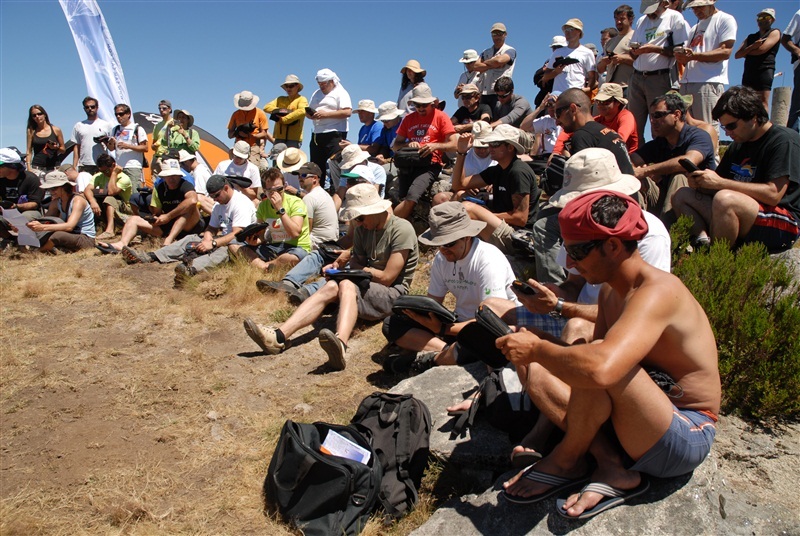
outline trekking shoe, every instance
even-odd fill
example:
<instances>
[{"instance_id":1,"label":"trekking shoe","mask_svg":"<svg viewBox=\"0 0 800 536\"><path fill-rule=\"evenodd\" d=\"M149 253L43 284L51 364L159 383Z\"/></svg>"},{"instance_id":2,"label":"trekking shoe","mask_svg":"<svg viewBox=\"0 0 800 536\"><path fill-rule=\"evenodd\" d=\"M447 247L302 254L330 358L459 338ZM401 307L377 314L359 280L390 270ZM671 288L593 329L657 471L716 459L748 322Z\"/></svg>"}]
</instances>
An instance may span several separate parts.
<instances>
[{"instance_id":1,"label":"trekking shoe","mask_svg":"<svg viewBox=\"0 0 800 536\"><path fill-rule=\"evenodd\" d=\"M278 343L277 337L274 329L264 326L256 324L251 318L246 318L243 323L245 331L252 340L257 343L262 350L266 353L275 355L281 352L286 348L286 344Z\"/></svg>"},{"instance_id":2,"label":"trekking shoe","mask_svg":"<svg viewBox=\"0 0 800 536\"><path fill-rule=\"evenodd\" d=\"M179 263L175 268L174 285L177 288L181 288L193 277L197 274L197 270L193 267L187 265L183 263Z\"/></svg>"},{"instance_id":3,"label":"trekking shoe","mask_svg":"<svg viewBox=\"0 0 800 536\"><path fill-rule=\"evenodd\" d=\"M399 351L391 352L384 360L382 366L385 371L392 374L406 374L411 370L412 364L416 361L417 352L409 350L399 349Z\"/></svg>"},{"instance_id":4,"label":"trekking shoe","mask_svg":"<svg viewBox=\"0 0 800 536\"><path fill-rule=\"evenodd\" d=\"M311 296L306 287L302 287L293 291L289 293L288 301L293 305L298 306Z\"/></svg>"},{"instance_id":5,"label":"trekking shoe","mask_svg":"<svg viewBox=\"0 0 800 536\"><path fill-rule=\"evenodd\" d=\"M410 366L410 371L411 375L417 375L422 373L427 370L436 366L435 357L440 352L432 351L421 351L416 353L414 361Z\"/></svg>"},{"instance_id":6,"label":"trekking shoe","mask_svg":"<svg viewBox=\"0 0 800 536\"><path fill-rule=\"evenodd\" d=\"M148 263L154 262L152 258L149 254L144 252L140 252L128 246L123 246L121 253L123 258L127 264Z\"/></svg>"},{"instance_id":7,"label":"trekking shoe","mask_svg":"<svg viewBox=\"0 0 800 536\"><path fill-rule=\"evenodd\" d=\"M282 281L271 281L262 279L257 281L256 285L259 291L265 294L271 293L275 291L281 291L289 294L297 290L295 287Z\"/></svg>"},{"instance_id":8,"label":"trekking shoe","mask_svg":"<svg viewBox=\"0 0 800 536\"><path fill-rule=\"evenodd\" d=\"M320 330L318 338L321 346L328 356L328 364L335 370L340 371L346 369L346 362L345 357L346 347L343 342L339 339L337 335L327 328Z\"/></svg>"}]
</instances>

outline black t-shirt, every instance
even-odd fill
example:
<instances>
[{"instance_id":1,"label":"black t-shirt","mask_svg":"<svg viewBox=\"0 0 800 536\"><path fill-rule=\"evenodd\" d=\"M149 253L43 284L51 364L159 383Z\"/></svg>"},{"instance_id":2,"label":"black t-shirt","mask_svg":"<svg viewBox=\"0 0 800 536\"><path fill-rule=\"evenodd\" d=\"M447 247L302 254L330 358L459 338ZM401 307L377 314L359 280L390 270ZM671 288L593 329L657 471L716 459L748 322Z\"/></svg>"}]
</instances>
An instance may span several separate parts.
<instances>
[{"instance_id":1,"label":"black t-shirt","mask_svg":"<svg viewBox=\"0 0 800 536\"><path fill-rule=\"evenodd\" d=\"M733 142L724 154L716 172L722 177L743 182L765 183L780 177L789 176L789 183L786 193L778 205L790 211L798 222L800 222L800 135L792 130L783 126L773 125L761 138L755 141L740 143Z\"/></svg>"},{"instance_id":2,"label":"black t-shirt","mask_svg":"<svg viewBox=\"0 0 800 536\"><path fill-rule=\"evenodd\" d=\"M529 195L529 214L526 227L531 228L536 219L538 208L538 201L540 193L536 177L529 165L515 157L507 169L503 169L499 164L491 166L480 173L481 179L487 184L493 185L493 192L492 211L496 213L513 211L514 205L512 197L516 194Z\"/></svg>"},{"instance_id":3,"label":"black t-shirt","mask_svg":"<svg viewBox=\"0 0 800 536\"><path fill-rule=\"evenodd\" d=\"M15 179L0 179L0 198L17 204L23 202L37 202L37 210L40 210L45 192L40 187L40 182L39 177L28 171L24 171ZM19 198L24 198L21 202Z\"/></svg>"},{"instance_id":4,"label":"black t-shirt","mask_svg":"<svg viewBox=\"0 0 800 536\"><path fill-rule=\"evenodd\" d=\"M489 106L485 104L479 104L475 111L471 112L464 106L461 107L453 114L452 119L454 119L456 125L468 124L474 122L479 121L484 114L491 118L491 110Z\"/></svg>"},{"instance_id":5,"label":"black t-shirt","mask_svg":"<svg viewBox=\"0 0 800 536\"><path fill-rule=\"evenodd\" d=\"M576 130L571 137L564 145L572 156L581 150L594 147L606 149L613 153L617 161L619 167L622 173L633 175L634 171L629 157L627 148L624 142L617 132L610 128L606 127L595 121L589 121L582 127Z\"/></svg>"},{"instance_id":6,"label":"black t-shirt","mask_svg":"<svg viewBox=\"0 0 800 536\"><path fill-rule=\"evenodd\" d=\"M697 127L684 124L679 134L677 144L672 148L666 138L659 137L641 146L636 152L647 164L661 163L676 157L684 155L690 150L699 151L705 159L697 166L701 169L708 169L715 170L717 166L712 139L707 132Z\"/></svg>"},{"instance_id":7,"label":"black t-shirt","mask_svg":"<svg viewBox=\"0 0 800 536\"><path fill-rule=\"evenodd\" d=\"M169 189L165 180L160 182L156 185L156 189L163 213L168 213L175 209L180 203L184 201L188 192L195 190L194 186L189 182L182 178L181 181L176 189Z\"/></svg>"}]
</instances>

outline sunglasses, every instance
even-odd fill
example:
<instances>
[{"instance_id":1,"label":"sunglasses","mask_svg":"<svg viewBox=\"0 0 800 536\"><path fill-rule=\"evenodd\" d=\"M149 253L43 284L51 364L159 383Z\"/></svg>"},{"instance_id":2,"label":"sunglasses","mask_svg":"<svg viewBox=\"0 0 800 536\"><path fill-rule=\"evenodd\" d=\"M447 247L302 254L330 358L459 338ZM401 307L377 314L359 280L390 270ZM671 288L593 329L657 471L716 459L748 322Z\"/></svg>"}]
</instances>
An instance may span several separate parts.
<instances>
[{"instance_id":1,"label":"sunglasses","mask_svg":"<svg viewBox=\"0 0 800 536\"><path fill-rule=\"evenodd\" d=\"M166 106L159 106L159 110L169 110L172 109Z\"/></svg>"},{"instance_id":2,"label":"sunglasses","mask_svg":"<svg viewBox=\"0 0 800 536\"><path fill-rule=\"evenodd\" d=\"M89 110L87 109L96 109L99 107L96 105L87 105L82 108Z\"/></svg>"},{"instance_id":3,"label":"sunglasses","mask_svg":"<svg viewBox=\"0 0 800 536\"><path fill-rule=\"evenodd\" d=\"M439 247L442 248L447 248L449 249L453 247L457 244L460 239L458 239L454 241L449 243L440 245Z\"/></svg>"},{"instance_id":4,"label":"sunglasses","mask_svg":"<svg viewBox=\"0 0 800 536\"><path fill-rule=\"evenodd\" d=\"M123 116L128 114L130 112L115 112L115 114L114 115L118 117Z\"/></svg>"},{"instance_id":5,"label":"sunglasses","mask_svg":"<svg viewBox=\"0 0 800 536\"><path fill-rule=\"evenodd\" d=\"M555 118L558 119L563 112L571 106L569 105L565 105L567 106L563 106L555 108Z\"/></svg>"},{"instance_id":6,"label":"sunglasses","mask_svg":"<svg viewBox=\"0 0 800 536\"><path fill-rule=\"evenodd\" d=\"M264 188L264 191L267 192L281 192L285 189L284 188L282 185L281 187L269 188Z\"/></svg>"},{"instance_id":7,"label":"sunglasses","mask_svg":"<svg viewBox=\"0 0 800 536\"><path fill-rule=\"evenodd\" d=\"M424 109L429 107L432 106L432 103L413 103L414 107L418 109Z\"/></svg>"},{"instance_id":8,"label":"sunglasses","mask_svg":"<svg viewBox=\"0 0 800 536\"><path fill-rule=\"evenodd\" d=\"M365 215L363 215L356 217L354 220L358 223L362 223L365 221L366 217Z\"/></svg>"},{"instance_id":9,"label":"sunglasses","mask_svg":"<svg viewBox=\"0 0 800 536\"><path fill-rule=\"evenodd\" d=\"M496 96L501 99L506 98L512 95L511 91L507 93L496 93Z\"/></svg>"},{"instance_id":10,"label":"sunglasses","mask_svg":"<svg viewBox=\"0 0 800 536\"><path fill-rule=\"evenodd\" d=\"M592 250L596 248L606 241L604 239L599 239L572 245L564 245L567 254L572 260L577 262L585 259L590 254Z\"/></svg>"},{"instance_id":11,"label":"sunglasses","mask_svg":"<svg viewBox=\"0 0 800 536\"><path fill-rule=\"evenodd\" d=\"M766 16L759 16L758 15L757 20L772 20L772 17L768 15L764 15Z\"/></svg>"},{"instance_id":12,"label":"sunglasses","mask_svg":"<svg viewBox=\"0 0 800 536\"><path fill-rule=\"evenodd\" d=\"M44 114L40 112L36 112L31 114L34 117L43 116Z\"/></svg>"},{"instance_id":13,"label":"sunglasses","mask_svg":"<svg viewBox=\"0 0 800 536\"><path fill-rule=\"evenodd\" d=\"M299 178L303 179L311 177L317 177L317 175L313 174L305 173L301 173L303 174L299 174Z\"/></svg>"},{"instance_id":14,"label":"sunglasses","mask_svg":"<svg viewBox=\"0 0 800 536\"><path fill-rule=\"evenodd\" d=\"M667 116L672 114L675 112L669 111L656 111L658 112L653 112L649 114L650 118L653 120L658 120L662 119Z\"/></svg>"},{"instance_id":15,"label":"sunglasses","mask_svg":"<svg viewBox=\"0 0 800 536\"><path fill-rule=\"evenodd\" d=\"M290 83L288 84L284 84L283 88L293 88L298 86L298 84L294 83Z\"/></svg>"},{"instance_id":16,"label":"sunglasses","mask_svg":"<svg viewBox=\"0 0 800 536\"><path fill-rule=\"evenodd\" d=\"M209 193L209 197L213 198L211 199L216 199L221 195L222 191L223 190L221 190L214 193Z\"/></svg>"},{"instance_id":17,"label":"sunglasses","mask_svg":"<svg viewBox=\"0 0 800 536\"><path fill-rule=\"evenodd\" d=\"M488 147L492 148L496 148L500 147L506 143L504 142L496 141L494 142L489 142L487 143Z\"/></svg>"},{"instance_id":18,"label":"sunglasses","mask_svg":"<svg viewBox=\"0 0 800 536\"><path fill-rule=\"evenodd\" d=\"M738 126L739 119L736 119L736 120L732 122L727 124L721 125L724 130L727 131L731 132L735 130Z\"/></svg>"}]
</instances>

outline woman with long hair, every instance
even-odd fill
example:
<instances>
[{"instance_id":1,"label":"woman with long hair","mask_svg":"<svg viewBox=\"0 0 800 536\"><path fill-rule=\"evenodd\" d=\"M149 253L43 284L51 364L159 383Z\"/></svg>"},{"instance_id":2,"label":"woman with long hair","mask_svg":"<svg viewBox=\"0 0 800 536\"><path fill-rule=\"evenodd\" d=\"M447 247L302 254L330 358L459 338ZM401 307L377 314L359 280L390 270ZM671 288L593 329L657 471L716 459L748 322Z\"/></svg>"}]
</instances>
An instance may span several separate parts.
<instances>
[{"instance_id":1,"label":"woman with long hair","mask_svg":"<svg viewBox=\"0 0 800 536\"><path fill-rule=\"evenodd\" d=\"M65 151L64 139L61 129L50 122L48 114L41 105L35 104L29 108L26 135L26 165L28 170L43 178L46 173L55 169L58 162L58 156Z\"/></svg>"},{"instance_id":2,"label":"woman with long hair","mask_svg":"<svg viewBox=\"0 0 800 536\"><path fill-rule=\"evenodd\" d=\"M414 112L414 107L409 104L409 101L413 88L424 81L427 71L423 69L417 60L411 59L406 64L401 70L402 77L401 82L401 86L398 97L397 103L397 107L407 113Z\"/></svg>"},{"instance_id":3,"label":"woman with long hair","mask_svg":"<svg viewBox=\"0 0 800 536\"><path fill-rule=\"evenodd\" d=\"M55 223L45 222L34 220L26 225L36 233L41 233L39 237L41 244L39 251L48 252L57 247L63 250L74 251L93 247L95 243L95 224L94 215L88 202L82 193L76 193L74 186L62 171L48 173L41 185L42 189L50 190L52 198L46 216L60 218L64 223Z\"/></svg>"}]
</instances>

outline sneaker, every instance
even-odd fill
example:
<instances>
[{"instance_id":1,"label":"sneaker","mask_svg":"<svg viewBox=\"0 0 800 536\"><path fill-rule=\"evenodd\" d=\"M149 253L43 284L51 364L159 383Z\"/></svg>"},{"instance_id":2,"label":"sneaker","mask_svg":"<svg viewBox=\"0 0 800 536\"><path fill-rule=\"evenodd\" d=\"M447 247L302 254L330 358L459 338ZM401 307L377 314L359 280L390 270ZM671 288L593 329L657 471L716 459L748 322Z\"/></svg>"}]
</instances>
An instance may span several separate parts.
<instances>
[{"instance_id":1,"label":"sneaker","mask_svg":"<svg viewBox=\"0 0 800 536\"><path fill-rule=\"evenodd\" d=\"M127 264L148 263L154 262L152 258L148 253L138 251L128 246L123 246L121 253L123 258Z\"/></svg>"},{"instance_id":2,"label":"sneaker","mask_svg":"<svg viewBox=\"0 0 800 536\"><path fill-rule=\"evenodd\" d=\"M339 371L346 369L346 362L345 357L346 347L343 342L339 339L337 335L328 329L321 329L318 338L322 349L328 354L328 364L335 370Z\"/></svg>"},{"instance_id":3,"label":"sneaker","mask_svg":"<svg viewBox=\"0 0 800 536\"><path fill-rule=\"evenodd\" d=\"M256 324L252 319L248 318L244 320L244 328L249 337L258 344L261 349L266 353L271 354L277 354L281 352L286 348L286 344L278 343L277 337L274 329L264 326Z\"/></svg>"},{"instance_id":4,"label":"sneaker","mask_svg":"<svg viewBox=\"0 0 800 536\"><path fill-rule=\"evenodd\" d=\"M289 293L288 301L293 305L298 306L311 296L306 287L302 287L293 291Z\"/></svg>"},{"instance_id":5,"label":"sneaker","mask_svg":"<svg viewBox=\"0 0 800 536\"><path fill-rule=\"evenodd\" d=\"M434 351L421 351L416 353L415 358L410 367L410 371L412 375L417 375L422 373L427 370L436 366L435 358L438 352Z\"/></svg>"},{"instance_id":6,"label":"sneaker","mask_svg":"<svg viewBox=\"0 0 800 536\"><path fill-rule=\"evenodd\" d=\"M289 294L297 290L295 287L282 281L271 281L262 279L257 281L256 285L259 291L265 294L271 293L274 291L280 291Z\"/></svg>"},{"instance_id":7,"label":"sneaker","mask_svg":"<svg viewBox=\"0 0 800 536\"><path fill-rule=\"evenodd\" d=\"M181 288L193 277L197 274L197 270L193 267L189 266L184 263L180 263L175 267L174 286L177 288Z\"/></svg>"}]
</instances>

